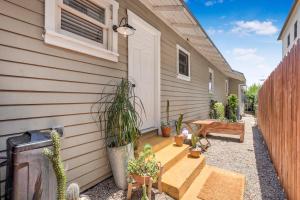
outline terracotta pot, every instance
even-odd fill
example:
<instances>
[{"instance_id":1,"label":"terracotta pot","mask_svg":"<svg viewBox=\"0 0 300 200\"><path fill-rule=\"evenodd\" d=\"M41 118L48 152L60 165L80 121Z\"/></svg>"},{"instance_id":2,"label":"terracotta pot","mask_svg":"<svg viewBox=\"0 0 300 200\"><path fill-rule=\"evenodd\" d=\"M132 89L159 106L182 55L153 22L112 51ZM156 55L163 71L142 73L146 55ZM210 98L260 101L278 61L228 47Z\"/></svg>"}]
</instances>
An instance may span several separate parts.
<instances>
[{"instance_id":1,"label":"terracotta pot","mask_svg":"<svg viewBox=\"0 0 300 200\"><path fill-rule=\"evenodd\" d=\"M139 184L143 185L145 181L146 186L148 184L150 180L150 176L143 176L135 174L132 175L132 176L135 181Z\"/></svg>"},{"instance_id":2,"label":"terracotta pot","mask_svg":"<svg viewBox=\"0 0 300 200\"><path fill-rule=\"evenodd\" d=\"M162 126L161 128L162 132L162 136L165 137L170 137L171 132L172 130L172 128L168 126Z\"/></svg>"},{"instance_id":3,"label":"terracotta pot","mask_svg":"<svg viewBox=\"0 0 300 200\"><path fill-rule=\"evenodd\" d=\"M199 158L201 154L201 151L199 149L195 149L193 147L190 151L190 156L194 158Z\"/></svg>"},{"instance_id":4,"label":"terracotta pot","mask_svg":"<svg viewBox=\"0 0 300 200\"><path fill-rule=\"evenodd\" d=\"M181 134L182 135L177 135L174 137L176 145L181 147L183 144L184 140L184 136Z\"/></svg>"}]
</instances>

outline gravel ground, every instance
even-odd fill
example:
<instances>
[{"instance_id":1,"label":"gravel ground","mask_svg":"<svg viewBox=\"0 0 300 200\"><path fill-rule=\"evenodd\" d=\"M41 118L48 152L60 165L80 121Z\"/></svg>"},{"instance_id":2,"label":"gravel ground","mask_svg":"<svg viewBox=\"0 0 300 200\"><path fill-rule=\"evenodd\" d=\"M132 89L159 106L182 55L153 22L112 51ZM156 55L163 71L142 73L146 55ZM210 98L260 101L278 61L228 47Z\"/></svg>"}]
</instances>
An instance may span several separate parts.
<instances>
[{"instance_id":1,"label":"gravel ground","mask_svg":"<svg viewBox=\"0 0 300 200\"><path fill-rule=\"evenodd\" d=\"M265 145L261 134L255 126L255 119L250 114L243 118L246 124L244 143L239 143L239 139L232 139L232 136L225 138L223 134L220 138L217 134L209 138L212 145L209 149L207 153L205 153L207 160L207 164L240 173L246 175L246 189L244 199L247 200L285 200L285 195L281 186L278 181L276 173L268 153L266 145Z\"/></svg>"},{"instance_id":2,"label":"gravel ground","mask_svg":"<svg viewBox=\"0 0 300 200\"><path fill-rule=\"evenodd\" d=\"M277 179L276 173L269 156L261 135L255 126L255 120L250 114L243 118L246 121L246 128L244 143L239 143L239 138L226 137L215 134L208 138L212 145L205 154L207 160L207 164L229 170L244 174L246 175L246 189L244 199L247 200L282 200L286 199L282 188ZM115 200L126 199L126 191L119 190L114 183L113 178L109 178L84 193L90 196L91 200ZM153 189L152 199L161 200L171 200L172 198L168 197L165 193L159 194L157 190ZM140 199L141 191L133 192L133 199L135 200Z\"/></svg>"}]
</instances>

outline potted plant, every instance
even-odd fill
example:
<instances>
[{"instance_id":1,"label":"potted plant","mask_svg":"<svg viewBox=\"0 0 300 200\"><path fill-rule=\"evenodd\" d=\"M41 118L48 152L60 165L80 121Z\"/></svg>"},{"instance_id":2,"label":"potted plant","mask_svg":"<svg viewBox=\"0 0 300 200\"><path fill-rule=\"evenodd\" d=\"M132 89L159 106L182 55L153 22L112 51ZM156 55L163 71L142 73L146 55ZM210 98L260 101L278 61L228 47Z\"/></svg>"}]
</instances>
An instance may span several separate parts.
<instances>
[{"instance_id":1,"label":"potted plant","mask_svg":"<svg viewBox=\"0 0 300 200\"><path fill-rule=\"evenodd\" d=\"M191 144L192 146L190 150L190 156L195 158L199 158L201 153L201 149L197 146L198 140L199 142L199 137L194 134L192 134L191 140Z\"/></svg>"},{"instance_id":2,"label":"potted plant","mask_svg":"<svg viewBox=\"0 0 300 200\"><path fill-rule=\"evenodd\" d=\"M126 175L128 161L134 158L134 145L137 141L139 134L140 136L139 128L142 123L141 115L145 113L143 105L139 97L136 96L134 92L134 85L129 81L122 78L121 82L115 85L112 91L105 91L104 87L101 97L95 105L99 105L97 112L98 119L100 123L100 131L105 133L108 156L115 182L118 187L124 190L127 188L127 173Z\"/></svg>"},{"instance_id":3,"label":"potted plant","mask_svg":"<svg viewBox=\"0 0 300 200\"><path fill-rule=\"evenodd\" d=\"M158 178L160 168L159 164L156 160L155 158L155 154L153 153L151 145L147 144L144 147L142 152L140 152L138 158L130 160L128 163L127 171L128 171L129 176L133 178L138 184L142 185L146 184L146 186L149 182L150 178L152 178L153 182L156 182Z\"/></svg>"},{"instance_id":4,"label":"potted plant","mask_svg":"<svg viewBox=\"0 0 300 200\"><path fill-rule=\"evenodd\" d=\"M175 138L175 142L177 146L182 146L184 141L184 136L181 131L182 129L183 114L180 114L178 119L176 123L176 133L177 135L173 138Z\"/></svg>"},{"instance_id":5,"label":"potted plant","mask_svg":"<svg viewBox=\"0 0 300 200\"><path fill-rule=\"evenodd\" d=\"M172 129L170 125L169 118L169 100L167 100L167 105L166 109L167 119L166 123L162 122L161 124L162 136L165 137L169 137L171 133Z\"/></svg>"}]
</instances>

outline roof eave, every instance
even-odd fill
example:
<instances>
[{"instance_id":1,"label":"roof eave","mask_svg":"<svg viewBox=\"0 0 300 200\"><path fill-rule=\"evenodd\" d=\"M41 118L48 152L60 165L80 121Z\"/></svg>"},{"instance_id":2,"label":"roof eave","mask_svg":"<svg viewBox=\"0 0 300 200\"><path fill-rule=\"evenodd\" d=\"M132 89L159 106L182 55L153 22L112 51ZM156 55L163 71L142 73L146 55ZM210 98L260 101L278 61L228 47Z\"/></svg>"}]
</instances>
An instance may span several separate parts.
<instances>
[{"instance_id":1,"label":"roof eave","mask_svg":"<svg viewBox=\"0 0 300 200\"><path fill-rule=\"evenodd\" d=\"M294 12L297 5L300 1L299 0L295 0L286 19L282 28L277 39L278 40L282 40L282 36L289 21L291 17Z\"/></svg>"}]
</instances>

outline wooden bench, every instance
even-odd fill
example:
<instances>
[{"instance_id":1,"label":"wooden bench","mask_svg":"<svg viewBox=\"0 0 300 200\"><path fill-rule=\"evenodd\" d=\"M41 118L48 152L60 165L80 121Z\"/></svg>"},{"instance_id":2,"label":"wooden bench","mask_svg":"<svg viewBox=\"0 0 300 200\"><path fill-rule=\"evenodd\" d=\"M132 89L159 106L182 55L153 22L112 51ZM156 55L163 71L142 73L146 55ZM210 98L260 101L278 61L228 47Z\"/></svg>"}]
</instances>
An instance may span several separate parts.
<instances>
[{"instance_id":1,"label":"wooden bench","mask_svg":"<svg viewBox=\"0 0 300 200\"><path fill-rule=\"evenodd\" d=\"M244 122L230 122L211 120L188 120L190 121L185 121L184 124L186 124L188 129L193 132L194 132L192 125L194 125L198 127L198 128L195 133L196 134L200 136L201 135L205 137L210 133L228 134L231 135L239 135L240 137L240 142L244 142L245 126Z\"/></svg>"}]
</instances>

